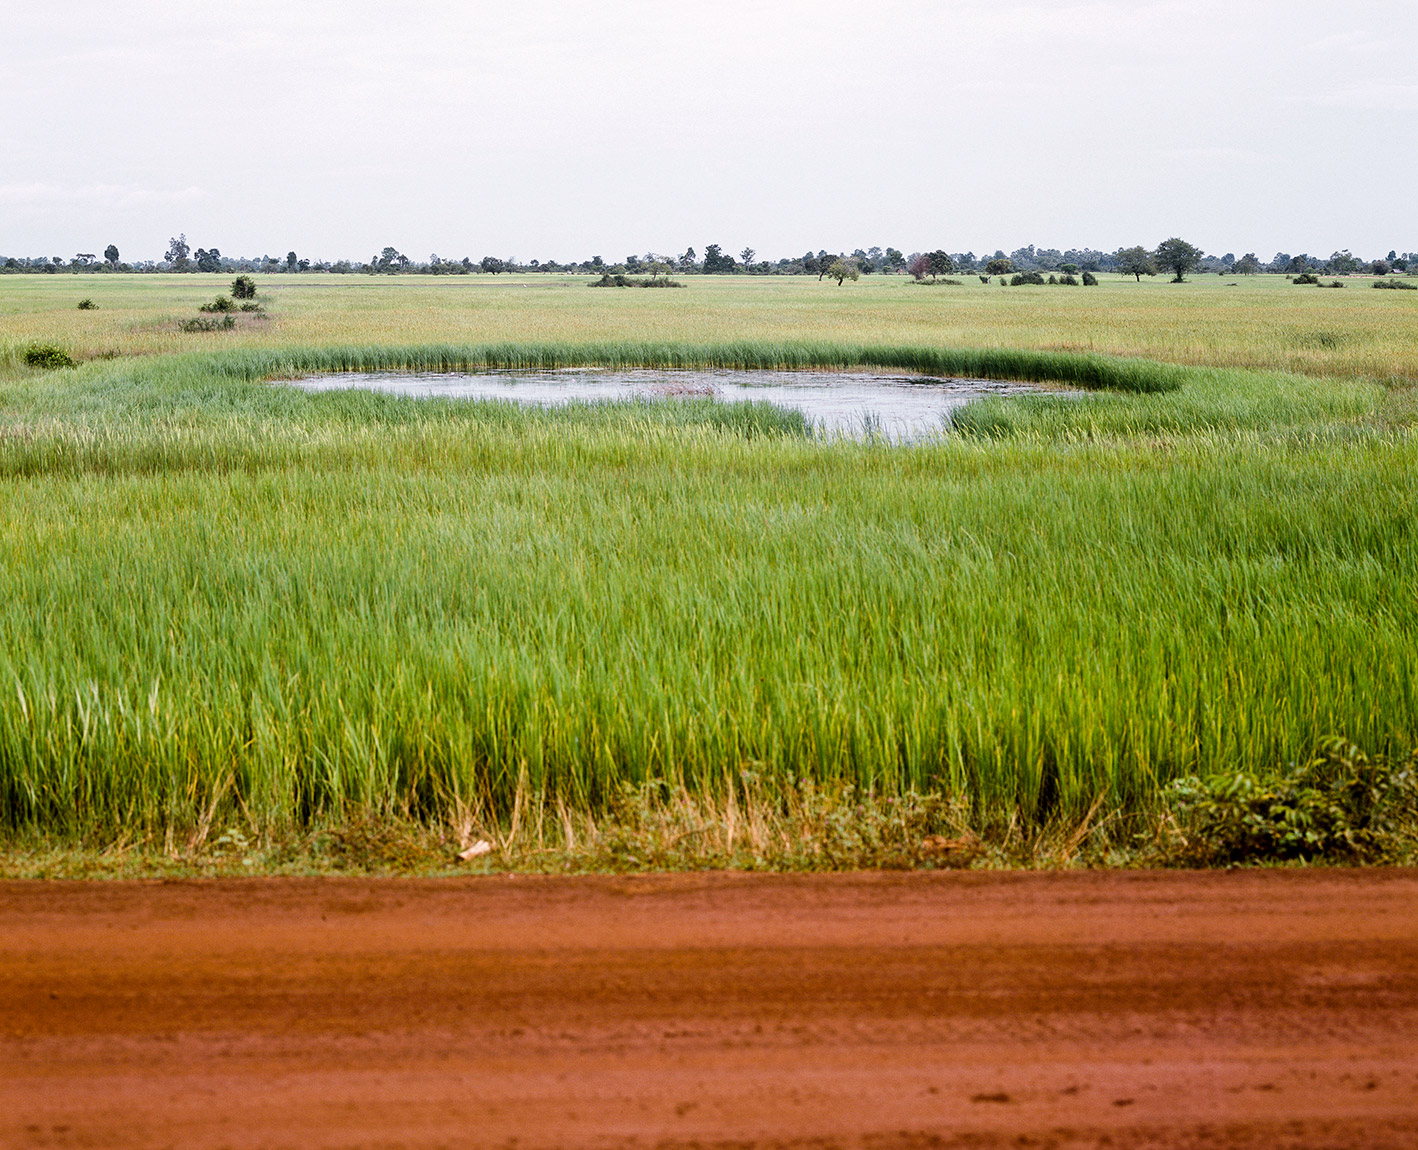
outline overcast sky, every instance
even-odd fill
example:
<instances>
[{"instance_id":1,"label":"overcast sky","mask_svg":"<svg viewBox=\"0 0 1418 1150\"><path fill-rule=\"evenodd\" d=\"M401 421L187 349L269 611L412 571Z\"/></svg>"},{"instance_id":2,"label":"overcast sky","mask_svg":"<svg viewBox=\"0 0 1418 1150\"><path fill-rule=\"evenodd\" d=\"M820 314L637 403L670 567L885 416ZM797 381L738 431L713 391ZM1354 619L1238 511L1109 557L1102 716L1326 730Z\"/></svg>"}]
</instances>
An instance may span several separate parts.
<instances>
[{"instance_id":1,"label":"overcast sky","mask_svg":"<svg viewBox=\"0 0 1418 1150\"><path fill-rule=\"evenodd\" d=\"M904 250L1149 245L1176 233L1213 253L1418 250L1418 3L1412 0L1191 0L1180 2L1015 3L1008 0L462 0L238 0L223 4L137 0L0 0L0 254L69 256L117 243L125 259L160 258L173 233L226 254L366 258L388 243L414 257L578 258L751 245L764 257L890 244Z\"/></svg>"}]
</instances>

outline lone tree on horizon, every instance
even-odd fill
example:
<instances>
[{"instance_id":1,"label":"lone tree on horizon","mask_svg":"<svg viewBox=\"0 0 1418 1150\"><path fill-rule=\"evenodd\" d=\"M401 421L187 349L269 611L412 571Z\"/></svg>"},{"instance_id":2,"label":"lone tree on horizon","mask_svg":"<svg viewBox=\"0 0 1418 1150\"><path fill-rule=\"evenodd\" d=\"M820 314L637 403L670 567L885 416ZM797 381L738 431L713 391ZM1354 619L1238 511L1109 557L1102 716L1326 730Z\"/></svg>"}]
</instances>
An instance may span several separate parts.
<instances>
[{"instance_id":1,"label":"lone tree on horizon","mask_svg":"<svg viewBox=\"0 0 1418 1150\"><path fill-rule=\"evenodd\" d=\"M1139 283L1143 273L1152 276L1157 274L1157 266L1153 261L1151 253L1141 245L1125 249L1121 249L1115 254L1116 270L1122 274L1134 274Z\"/></svg>"},{"instance_id":2,"label":"lone tree on horizon","mask_svg":"<svg viewBox=\"0 0 1418 1150\"><path fill-rule=\"evenodd\" d=\"M1177 237L1171 237L1159 244L1156 253L1156 261L1163 270L1172 271L1174 276L1171 282L1176 283L1184 282L1185 273L1194 269L1204 254L1200 249Z\"/></svg>"},{"instance_id":3,"label":"lone tree on horizon","mask_svg":"<svg viewBox=\"0 0 1418 1150\"><path fill-rule=\"evenodd\" d=\"M189 256L191 250L184 233L180 233L178 237L170 238L169 246L165 254L165 259L171 266L171 270L179 272L186 272L189 268L190 263Z\"/></svg>"},{"instance_id":4,"label":"lone tree on horizon","mask_svg":"<svg viewBox=\"0 0 1418 1150\"><path fill-rule=\"evenodd\" d=\"M933 282L940 275L948 275L955 270L955 265L951 256L943 250L936 250L927 254L929 269Z\"/></svg>"}]
</instances>

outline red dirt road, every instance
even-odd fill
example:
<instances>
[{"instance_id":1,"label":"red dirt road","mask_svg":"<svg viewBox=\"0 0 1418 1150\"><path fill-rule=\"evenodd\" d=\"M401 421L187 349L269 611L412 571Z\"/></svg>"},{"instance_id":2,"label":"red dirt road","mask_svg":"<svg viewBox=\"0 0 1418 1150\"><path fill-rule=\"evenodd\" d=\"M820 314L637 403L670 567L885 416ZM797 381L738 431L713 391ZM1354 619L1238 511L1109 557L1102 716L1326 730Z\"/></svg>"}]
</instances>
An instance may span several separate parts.
<instances>
[{"instance_id":1,"label":"red dirt road","mask_svg":"<svg viewBox=\"0 0 1418 1150\"><path fill-rule=\"evenodd\" d=\"M7 1147L790 1147L1263 1147L1267 1150L1418 1147L1418 872L1314 872L707 876L586 879L280 880L172 883L0 884L0 1145Z\"/></svg>"}]
</instances>

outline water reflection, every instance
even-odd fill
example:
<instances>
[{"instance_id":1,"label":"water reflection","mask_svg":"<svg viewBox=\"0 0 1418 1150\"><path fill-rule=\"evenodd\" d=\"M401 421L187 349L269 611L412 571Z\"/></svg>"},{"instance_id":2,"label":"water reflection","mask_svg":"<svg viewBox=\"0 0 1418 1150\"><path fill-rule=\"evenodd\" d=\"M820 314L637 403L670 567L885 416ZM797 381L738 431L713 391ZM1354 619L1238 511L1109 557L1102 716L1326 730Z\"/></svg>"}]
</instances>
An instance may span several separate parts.
<instances>
[{"instance_id":1,"label":"water reflection","mask_svg":"<svg viewBox=\"0 0 1418 1150\"><path fill-rule=\"evenodd\" d=\"M927 438L949 427L951 411L985 395L1048 394L1039 386L1005 381L898 376L856 372L810 372L710 370L607 370L580 368L554 371L416 372L345 373L317 375L293 381L294 385L313 391L362 388L410 396L500 400L545 406L665 398L710 398L723 402L759 401L802 412L822 435L861 438L874 435L899 443Z\"/></svg>"}]
</instances>

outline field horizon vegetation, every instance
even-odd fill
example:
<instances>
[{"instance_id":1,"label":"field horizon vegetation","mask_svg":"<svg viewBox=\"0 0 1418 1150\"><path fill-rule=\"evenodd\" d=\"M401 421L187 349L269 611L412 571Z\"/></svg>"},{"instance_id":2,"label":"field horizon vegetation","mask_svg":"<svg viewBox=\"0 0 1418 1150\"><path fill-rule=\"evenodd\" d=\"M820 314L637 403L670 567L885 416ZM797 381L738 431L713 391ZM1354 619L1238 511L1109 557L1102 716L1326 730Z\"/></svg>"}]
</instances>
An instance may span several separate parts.
<instances>
[{"instance_id":1,"label":"field horizon vegetation","mask_svg":"<svg viewBox=\"0 0 1418 1150\"><path fill-rule=\"evenodd\" d=\"M1369 290L1374 277L1346 277L1339 292L1267 275L1170 282L1100 274L1097 287L915 284L907 278L696 277L678 292L586 291L586 276L254 277L260 307L216 331L182 330L232 277L105 274L0 278L0 589L0 873L14 875L412 870L1147 864L1407 860L1418 840L1412 753L1418 744L1418 292ZM875 369L1049 382L1091 390L1085 401L1041 395L985 399L962 410L948 435L907 447L817 439L799 418L764 406L673 400L549 410L349 392L306 393L280 381L316 371L578 365ZM31 367L25 353L47 345L77 366ZM454 856L480 840L494 849L466 864Z\"/></svg>"}]
</instances>

